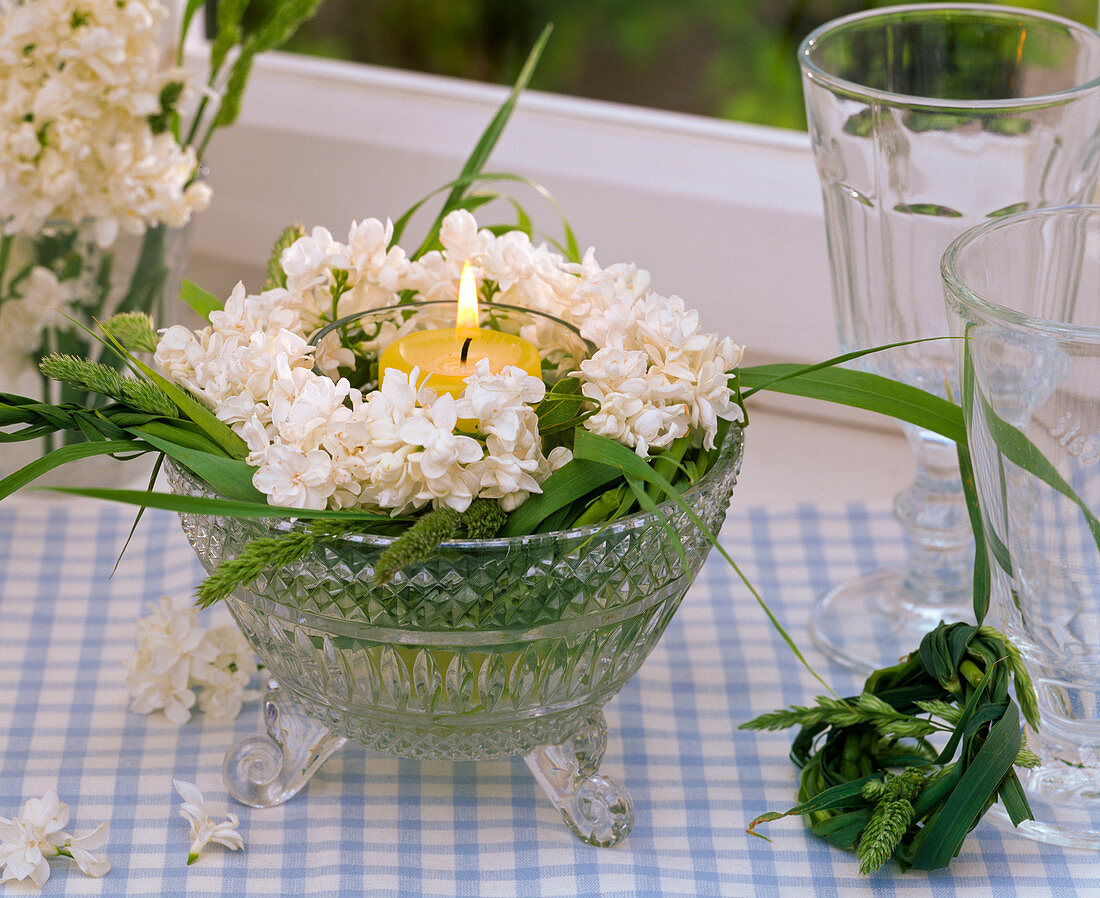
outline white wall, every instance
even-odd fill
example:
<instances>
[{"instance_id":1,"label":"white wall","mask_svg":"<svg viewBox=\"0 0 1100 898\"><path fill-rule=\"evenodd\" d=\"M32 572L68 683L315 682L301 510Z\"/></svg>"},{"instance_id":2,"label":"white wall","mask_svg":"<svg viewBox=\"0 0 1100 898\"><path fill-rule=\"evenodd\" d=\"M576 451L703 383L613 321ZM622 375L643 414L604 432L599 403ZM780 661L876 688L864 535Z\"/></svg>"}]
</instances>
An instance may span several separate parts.
<instances>
[{"instance_id":1,"label":"white wall","mask_svg":"<svg viewBox=\"0 0 1100 898\"><path fill-rule=\"evenodd\" d=\"M750 346L749 362L783 359L819 360L836 351L819 190L806 134L533 92L523 97L487 169L522 174L543 183L564 207L582 246L596 245L600 262L633 261L652 272L656 290L680 295L701 312L705 325ZM287 223L322 224L341 235L352 219L396 217L415 201L453 177L506 94L506 89L440 77L271 53L257 62L239 123L215 136L208 159L214 204L196 220L194 275L215 292L225 293L239 277L257 291L271 242ZM554 237L561 235L553 211L535 215L536 223ZM191 43L191 58L204 54L201 43ZM547 209L528 195L527 207Z\"/></svg>"}]
</instances>

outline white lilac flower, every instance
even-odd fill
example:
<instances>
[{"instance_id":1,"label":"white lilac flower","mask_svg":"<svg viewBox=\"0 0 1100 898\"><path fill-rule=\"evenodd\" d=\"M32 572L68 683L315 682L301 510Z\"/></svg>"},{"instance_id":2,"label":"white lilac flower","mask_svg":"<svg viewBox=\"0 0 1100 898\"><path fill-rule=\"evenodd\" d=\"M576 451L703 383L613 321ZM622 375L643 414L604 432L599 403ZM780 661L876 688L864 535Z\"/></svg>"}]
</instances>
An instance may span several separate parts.
<instances>
[{"instance_id":1,"label":"white lilac flower","mask_svg":"<svg viewBox=\"0 0 1100 898\"><path fill-rule=\"evenodd\" d=\"M466 261L478 268L482 267L494 244L495 238L491 231L479 228L473 215L468 210L456 210L445 216L440 226L439 239L449 260L453 260L460 265Z\"/></svg>"},{"instance_id":2,"label":"white lilac flower","mask_svg":"<svg viewBox=\"0 0 1100 898\"><path fill-rule=\"evenodd\" d=\"M239 629L233 624L222 624L207 631L204 637L205 656L210 659L193 667L192 678L202 688L199 695L199 705L202 711L213 718L231 720L238 716L244 702L259 698L261 693L247 688L258 669L251 647Z\"/></svg>"},{"instance_id":3,"label":"white lilac flower","mask_svg":"<svg viewBox=\"0 0 1100 898\"><path fill-rule=\"evenodd\" d=\"M415 497L418 502L448 507L460 512L466 510L478 491L478 478L465 468L468 464L482 460L483 450L477 439L455 433L458 421L455 399L448 393L444 393L426 404L421 397L421 406L399 426L397 435L404 443L417 449L406 456L406 464L419 473L420 489Z\"/></svg>"},{"instance_id":4,"label":"white lilac flower","mask_svg":"<svg viewBox=\"0 0 1100 898\"><path fill-rule=\"evenodd\" d=\"M698 316L679 299L651 292L648 273L632 265L599 266L591 249L578 264L514 231L499 235L478 226L473 214L461 209L444 217L437 249L412 262L392 243L393 225L369 218L353 224L344 245L321 227L298 239L280 255L287 286L250 297L239 284L208 326L194 334L177 327L164 331L155 357L170 378L202 398L248 444L247 462L258 469L253 481L273 505L411 513L430 505L464 510L475 497L496 498L507 511L516 507L570 456L564 449L544 456L534 407L545 394L545 384L516 368L493 375L482 362L457 401L418 385L419 372L386 371L381 385L361 384L365 394L337 376L356 359L334 340L315 351L306 341L317 326L344 312L392 303L404 292L422 299L454 299L462 263L471 260L488 298L540 311L573 323L599 350L578 365L574 349L553 345L561 330L546 324L525 325L521 336L537 344L561 375L579 375L583 395L600 406L583 426L627 445L644 457L688 434L696 446L713 447L719 418L734 418L739 411L730 398L726 374L740 362L742 347L701 331ZM365 335L364 349L376 352L413 329L453 326L453 309L442 305ZM348 287L333 309L332 286L338 282ZM476 438L458 427L458 419L476 422Z\"/></svg>"},{"instance_id":5,"label":"white lilac flower","mask_svg":"<svg viewBox=\"0 0 1100 898\"><path fill-rule=\"evenodd\" d=\"M322 227L314 227L310 234L299 238L282 252L280 259L281 266L287 277L287 290L291 293L301 293L330 284L333 269L347 270L351 264L347 247L334 240L330 232Z\"/></svg>"},{"instance_id":6,"label":"white lilac flower","mask_svg":"<svg viewBox=\"0 0 1100 898\"><path fill-rule=\"evenodd\" d=\"M409 269L409 261L403 249L398 246L390 246L393 235L393 224L387 220L384 224L376 219L366 219L360 223L353 222L349 231L347 251L350 270L355 273L356 286L374 285L393 295L401 288L402 280Z\"/></svg>"},{"instance_id":7,"label":"white lilac flower","mask_svg":"<svg viewBox=\"0 0 1100 898\"><path fill-rule=\"evenodd\" d=\"M157 606L150 606L150 614L138 619L138 636L136 649L128 664L125 681L132 698L130 707L132 711L146 714L161 710L168 719L178 724L186 722L197 698L189 686L194 665L203 663L210 652L203 647L204 632L198 624L197 613L193 606L177 606L170 596L162 596Z\"/></svg>"},{"instance_id":8,"label":"white lilac flower","mask_svg":"<svg viewBox=\"0 0 1100 898\"><path fill-rule=\"evenodd\" d=\"M33 370L45 332L48 328L64 323L62 316L73 313L73 283L60 281L51 269L36 265L20 283L18 296L13 296L0 305L0 369L14 377L29 366Z\"/></svg>"},{"instance_id":9,"label":"white lilac flower","mask_svg":"<svg viewBox=\"0 0 1100 898\"><path fill-rule=\"evenodd\" d=\"M498 375L491 372L488 359L480 359L475 366L475 373L465 379L466 387L458 403L458 414L460 418L476 420L482 433L493 433L505 441L514 442L525 427L532 405L541 402L545 395L545 385L542 380L515 366L505 366Z\"/></svg>"},{"instance_id":10,"label":"white lilac flower","mask_svg":"<svg viewBox=\"0 0 1100 898\"><path fill-rule=\"evenodd\" d=\"M179 780L173 780L174 787L183 800L180 809L180 815L190 823L189 837L191 842L188 852L187 865L194 863L205 846L212 842L222 845L232 850L241 850L244 846L243 839L237 830L240 821L234 814L228 814L225 820L217 822L207 813L205 797L195 784Z\"/></svg>"},{"instance_id":11,"label":"white lilac flower","mask_svg":"<svg viewBox=\"0 0 1100 898\"><path fill-rule=\"evenodd\" d=\"M165 595L149 614L139 619L137 645L127 667L126 683L132 698L130 709L138 713L161 711L175 724L187 723L195 704L213 717L236 718L242 703L258 697L259 693L246 688L258 668L246 641L235 626L227 624L206 631L199 625L196 608L188 604L179 604ZM199 686L201 690L197 698L195 691Z\"/></svg>"},{"instance_id":12,"label":"white lilac flower","mask_svg":"<svg viewBox=\"0 0 1100 898\"><path fill-rule=\"evenodd\" d=\"M349 382L342 378L336 383L326 377L311 377L291 396L277 399L271 406L271 421L279 442L297 447L307 452L319 448L332 418L340 410L346 410L344 404L351 391Z\"/></svg>"},{"instance_id":13,"label":"white lilac flower","mask_svg":"<svg viewBox=\"0 0 1100 898\"><path fill-rule=\"evenodd\" d=\"M148 117L160 109L160 92L168 83L185 81L183 71L164 67L159 35L168 13L158 0L36 0L3 4L0 25L0 159L0 209L5 210L0 226L5 233L38 232L50 218L74 222L93 220L95 238L102 247L111 246L120 231L139 234L152 224L182 225L209 202L209 187L194 177L198 162L193 148L181 148L170 132L154 134Z\"/></svg>"},{"instance_id":14,"label":"white lilac flower","mask_svg":"<svg viewBox=\"0 0 1100 898\"><path fill-rule=\"evenodd\" d=\"M27 799L20 814L10 819L0 816L0 883L30 879L38 888L42 888L50 876L49 859L58 856L70 857L85 874L100 878L110 870L110 862L104 857L92 854L92 850L101 847L107 841L109 826L106 822L84 836L74 837L63 830L69 819L69 807L59 800L56 791L50 790L41 798Z\"/></svg>"},{"instance_id":15,"label":"white lilac flower","mask_svg":"<svg viewBox=\"0 0 1100 898\"><path fill-rule=\"evenodd\" d=\"M331 481L332 457L326 452L317 448L306 452L281 443L274 443L268 450L264 461L253 477L254 486L268 496L271 505L312 509L322 509L326 507L327 499L335 489Z\"/></svg>"}]
</instances>

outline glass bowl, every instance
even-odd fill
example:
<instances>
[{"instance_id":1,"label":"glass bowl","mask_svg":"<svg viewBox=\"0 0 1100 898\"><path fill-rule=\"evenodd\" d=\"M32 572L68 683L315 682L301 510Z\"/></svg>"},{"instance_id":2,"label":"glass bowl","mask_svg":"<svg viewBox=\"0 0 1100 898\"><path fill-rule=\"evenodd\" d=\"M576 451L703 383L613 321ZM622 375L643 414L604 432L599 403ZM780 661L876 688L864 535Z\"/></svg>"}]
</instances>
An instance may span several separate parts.
<instances>
[{"instance_id":1,"label":"glass bowl","mask_svg":"<svg viewBox=\"0 0 1100 898\"><path fill-rule=\"evenodd\" d=\"M228 753L224 772L231 792L245 804L269 807L293 796L331 753L348 738L370 749L410 758L488 759L521 753L576 834L593 844L614 844L629 830L629 823L570 819L602 811L577 807L576 791L592 779L614 807L630 801L624 789L596 772L606 736L600 708L626 684L658 641L707 556L711 542L679 507L669 502L660 507L682 544L683 558L662 523L652 513L633 514L611 524L512 538L447 542L427 560L404 569L383 586L374 584L374 565L392 538L362 534L321 541L305 557L280 569L266 571L225 601L271 678L264 712L269 736L249 737ZM302 526L295 522L180 514L183 529L207 572L238 554L248 542ZM732 426L714 466L683 496L713 533L722 525L742 458L742 430ZM214 497L206 485L178 466L169 468L169 482L175 493Z\"/></svg>"}]
</instances>

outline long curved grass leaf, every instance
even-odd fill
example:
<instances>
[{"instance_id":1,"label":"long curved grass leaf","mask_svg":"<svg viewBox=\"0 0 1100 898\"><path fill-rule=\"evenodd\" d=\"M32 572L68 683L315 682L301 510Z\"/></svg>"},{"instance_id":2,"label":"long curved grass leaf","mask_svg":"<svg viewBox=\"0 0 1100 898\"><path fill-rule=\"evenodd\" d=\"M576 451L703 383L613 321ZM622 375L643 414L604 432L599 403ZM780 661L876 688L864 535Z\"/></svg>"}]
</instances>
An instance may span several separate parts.
<instances>
[{"instance_id":1,"label":"long curved grass leaf","mask_svg":"<svg viewBox=\"0 0 1100 898\"><path fill-rule=\"evenodd\" d=\"M991 584L991 574L987 549L986 532L978 499L971 458L966 446L956 443L961 482L975 544L973 571L973 607L976 623L982 625L990 604Z\"/></svg>"},{"instance_id":2,"label":"long curved grass leaf","mask_svg":"<svg viewBox=\"0 0 1100 898\"><path fill-rule=\"evenodd\" d=\"M619 478L620 470L596 460L581 460L574 458L549 476L542 484L542 493L533 495L510 514L499 535L504 538L535 532L543 520L577 500Z\"/></svg>"},{"instance_id":3,"label":"long curved grass leaf","mask_svg":"<svg viewBox=\"0 0 1100 898\"><path fill-rule=\"evenodd\" d=\"M398 520L385 515L345 510L322 510L293 508L236 500L189 496L140 490L128 490L82 487L47 488L54 492L190 514L224 516L253 519L276 518L324 519L374 521L388 524Z\"/></svg>"},{"instance_id":4,"label":"long curved grass leaf","mask_svg":"<svg viewBox=\"0 0 1100 898\"><path fill-rule=\"evenodd\" d=\"M202 452L222 454L221 449L199 428L193 422L176 419L170 423L162 419L155 419L151 421L127 427L128 431L142 439L153 437Z\"/></svg>"},{"instance_id":5,"label":"long curved grass leaf","mask_svg":"<svg viewBox=\"0 0 1100 898\"><path fill-rule=\"evenodd\" d=\"M177 64L182 66L185 41L192 20L195 14L203 7L205 0L188 0L182 15L176 51L177 55Z\"/></svg>"},{"instance_id":6,"label":"long curved grass leaf","mask_svg":"<svg viewBox=\"0 0 1100 898\"><path fill-rule=\"evenodd\" d=\"M428 202L446 191L458 189L485 182L512 181L530 188L554 209L559 218L566 242L564 247L558 245L564 256L572 261L580 261L579 251L575 236L563 209L549 190L537 181L524 176L506 172L482 172L457 178L432 191L410 206L394 223L390 246L397 245L405 229L416 214ZM438 248L437 239L429 239L433 234L438 237L438 222L413 257L418 257L431 248ZM471 208L470 197L463 201L462 208ZM503 194L494 194L494 196L506 196ZM480 199L480 193L475 198Z\"/></svg>"},{"instance_id":7,"label":"long curved grass leaf","mask_svg":"<svg viewBox=\"0 0 1100 898\"><path fill-rule=\"evenodd\" d=\"M126 358L130 364L160 388L179 409L181 413L197 425L231 458L242 459L247 455L247 447L241 438L227 425L216 417L209 409L193 398L185 391L169 381L149 366L127 351L108 333L107 337L114 349Z\"/></svg>"},{"instance_id":8,"label":"long curved grass leaf","mask_svg":"<svg viewBox=\"0 0 1100 898\"><path fill-rule=\"evenodd\" d=\"M980 390L976 388L975 393L978 398L984 422L999 452L1009 461L1018 467L1029 472L1078 506L1096 543L1100 548L1100 522L1084 500L1069 485L1055 467L1027 436L999 417Z\"/></svg>"},{"instance_id":9,"label":"long curved grass leaf","mask_svg":"<svg viewBox=\"0 0 1100 898\"><path fill-rule=\"evenodd\" d=\"M54 468L81 459L130 451L152 451L152 447L143 443L131 443L116 441L97 441L70 444L60 447L49 452L0 480L0 501Z\"/></svg>"},{"instance_id":10,"label":"long curved grass leaf","mask_svg":"<svg viewBox=\"0 0 1100 898\"><path fill-rule=\"evenodd\" d=\"M685 570L688 564L686 553L679 535L668 519L660 510L656 503L647 493L641 481L637 477L626 476L626 481L641 510L653 515L658 521L669 538L680 562Z\"/></svg>"},{"instance_id":11,"label":"long curved grass leaf","mask_svg":"<svg viewBox=\"0 0 1100 898\"><path fill-rule=\"evenodd\" d=\"M868 782L874 780L881 780L881 774L869 774L869 775L834 786L819 793L812 798L783 812L769 812L759 816L753 820L747 830L751 834L760 835L754 832L756 826L761 823L770 822L789 816L804 815L819 811L847 807L859 802L863 786Z\"/></svg>"},{"instance_id":12,"label":"long curved grass leaf","mask_svg":"<svg viewBox=\"0 0 1100 898\"><path fill-rule=\"evenodd\" d=\"M141 506L138 510L127 536L113 567L108 579L113 578L145 512L145 507ZM147 490L152 491L163 465L164 455L158 455L148 480Z\"/></svg>"},{"instance_id":13,"label":"long curved grass leaf","mask_svg":"<svg viewBox=\"0 0 1100 898\"><path fill-rule=\"evenodd\" d=\"M588 460L617 468L624 476L633 477L655 485L671 500L681 508L727 562L753 596L787 646L808 672L831 693L835 695L834 689L815 671L768 604L722 545L718 538L672 484L655 472L649 464L626 446L611 439L580 429L576 435L574 447L574 459Z\"/></svg>"},{"instance_id":14,"label":"long curved grass leaf","mask_svg":"<svg viewBox=\"0 0 1100 898\"><path fill-rule=\"evenodd\" d=\"M198 315L205 320L209 321L210 312L222 310L224 306L222 300L190 280L184 280L180 289L180 298Z\"/></svg>"},{"instance_id":15,"label":"long curved grass leaf","mask_svg":"<svg viewBox=\"0 0 1100 898\"><path fill-rule=\"evenodd\" d=\"M856 407L893 417L941 435L958 443L966 444L967 438L961 409L947 400L922 390L872 373L844 368L781 364L748 367L740 369L740 382L749 388L747 394L764 389Z\"/></svg>"},{"instance_id":16,"label":"long curved grass leaf","mask_svg":"<svg viewBox=\"0 0 1100 898\"><path fill-rule=\"evenodd\" d=\"M242 460L228 458L224 456L194 449L148 433L145 439L162 452L187 468L204 481L215 491L227 498L241 501L266 503L266 496L252 485L252 479L256 469Z\"/></svg>"},{"instance_id":17,"label":"long curved grass leaf","mask_svg":"<svg viewBox=\"0 0 1100 898\"><path fill-rule=\"evenodd\" d=\"M526 88L553 29L552 24L547 24L532 48L507 98L484 131L460 172L460 179L476 175L480 173L496 145L510 117L521 94ZM421 246L412 257L417 259L435 240L442 220L449 212L461 207L465 192L465 186L455 186L449 194Z\"/></svg>"}]
</instances>

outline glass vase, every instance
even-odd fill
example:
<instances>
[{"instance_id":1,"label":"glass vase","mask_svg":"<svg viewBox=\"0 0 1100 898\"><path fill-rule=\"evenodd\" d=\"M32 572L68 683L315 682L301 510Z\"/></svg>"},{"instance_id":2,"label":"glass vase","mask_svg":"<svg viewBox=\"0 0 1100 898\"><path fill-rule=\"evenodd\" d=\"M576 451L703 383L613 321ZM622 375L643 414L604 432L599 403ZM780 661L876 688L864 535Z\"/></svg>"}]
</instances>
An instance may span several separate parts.
<instances>
[{"instance_id":1,"label":"glass vase","mask_svg":"<svg viewBox=\"0 0 1100 898\"><path fill-rule=\"evenodd\" d=\"M227 599L227 605L271 677L263 713L267 734L243 740L227 753L224 770L227 787L238 800L253 806L279 805L297 793L326 758L348 739L374 750L409 758L485 759L521 754L574 834L589 844L612 845L625 837L634 819L628 791L598 770L607 735L601 709L631 678L658 641L707 556L712 543L680 507L667 502L660 507L676 539L654 514L639 513L608 524L514 538L447 542L426 560L406 568L382 586L374 583L374 566L392 538L366 535L321 541L302 559L277 570L267 570ZM289 531L299 524L181 514L183 529L207 571L238 554L252 540ZM721 528L742 457L741 428L733 427L713 468L683 496L714 534ZM212 491L184 470L171 466L168 482L180 494L212 496Z\"/></svg>"},{"instance_id":2,"label":"glass vase","mask_svg":"<svg viewBox=\"0 0 1100 898\"><path fill-rule=\"evenodd\" d=\"M54 352L89 358L120 370L123 363L85 329L98 332L96 324L121 311L140 311L151 315L157 327L169 324L167 302L179 294L190 228L152 227L142 235L121 234L110 248L101 248L93 238L94 223L49 222L39 233L8 235L0 238L0 392L35 398L54 404L67 402L91 408L104 398L41 377L37 367L42 358ZM39 483L57 485L94 482L100 485L133 484L149 466L122 465L107 457L96 457L58 468L46 475ZM60 432L43 438L0 445L0 477L6 476L48 451L70 441L79 441L79 434Z\"/></svg>"}]
</instances>

